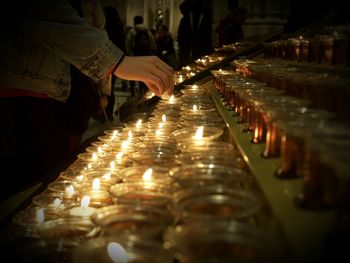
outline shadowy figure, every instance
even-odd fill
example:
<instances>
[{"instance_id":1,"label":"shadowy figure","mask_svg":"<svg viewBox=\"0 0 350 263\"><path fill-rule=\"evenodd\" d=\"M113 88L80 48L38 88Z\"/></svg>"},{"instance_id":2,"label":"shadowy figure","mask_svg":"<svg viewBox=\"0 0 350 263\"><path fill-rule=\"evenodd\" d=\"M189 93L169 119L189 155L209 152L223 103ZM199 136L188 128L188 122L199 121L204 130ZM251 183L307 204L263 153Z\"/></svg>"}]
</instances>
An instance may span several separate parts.
<instances>
[{"instance_id":1,"label":"shadowy figure","mask_svg":"<svg viewBox=\"0 0 350 263\"><path fill-rule=\"evenodd\" d=\"M181 12L183 16L179 23L177 41L178 39L180 65L183 66L190 63L194 60L204 55L211 53L213 49L212 40L212 9L210 1L202 0L186 0L181 3L179 7Z\"/></svg>"},{"instance_id":2,"label":"shadowy figure","mask_svg":"<svg viewBox=\"0 0 350 263\"><path fill-rule=\"evenodd\" d=\"M155 32L155 37L157 48L156 55L160 58L165 62L173 67L177 67L177 60L175 51L173 38L169 31L168 26L164 24L160 24L156 33Z\"/></svg>"},{"instance_id":3,"label":"shadowy figure","mask_svg":"<svg viewBox=\"0 0 350 263\"><path fill-rule=\"evenodd\" d=\"M220 22L216 29L216 33L218 34L218 46L227 45L244 38L243 25L245 22L248 16L248 11L245 7L239 7L237 8L229 11L229 12Z\"/></svg>"}]
</instances>

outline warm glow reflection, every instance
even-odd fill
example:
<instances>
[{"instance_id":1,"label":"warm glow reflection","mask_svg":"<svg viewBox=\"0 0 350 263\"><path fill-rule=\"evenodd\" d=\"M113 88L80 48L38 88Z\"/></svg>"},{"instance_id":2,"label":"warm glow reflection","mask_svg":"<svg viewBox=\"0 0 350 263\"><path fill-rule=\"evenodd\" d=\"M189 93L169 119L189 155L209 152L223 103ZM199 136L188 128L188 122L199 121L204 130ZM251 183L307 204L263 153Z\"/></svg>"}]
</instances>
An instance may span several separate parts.
<instances>
[{"instance_id":1,"label":"warm glow reflection","mask_svg":"<svg viewBox=\"0 0 350 263\"><path fill-rule=\"evenodd\" d=\"M53 206L57 208L59 208L62 202L63 201L59 198L55 198L54 203L53 201Z\"/></svg>"},{"instance_id":2,"label":"warm glow reflection","mask_svg":"<svg viewBox=\"0 0 350 263\"><path fill-rule=\"evenodd\" d=\"M197 111L197 105L193 105L192 109L193 111Z\"/></svg>"},{"instance_id":3,"label":"warm glow reflection","mask_svg":"<svg viewBox=\"0 0 350 263\"><path fill-rule=\"evenodd\" d=\"M110 180L111 178L111 173L106 173L101 177L105 180Z\"/></svg>"},{"instance_id":4,"label":"warm glow reflection","mask_svg":"<svg viewBox=\"0 0 350 263\"><path fill-rule=\"evenodd\" d=\"M122 158L124 154L123 152L118 152L116 155L115 159L119 160L122 159Z\"/></svg>"},{"instance_id":5,"label":"warm glow reflection","mask_svg":"<svg viewBox=\"0 0 350 263\"><path fill-rule=\"evenodd\" d=\"M161 120L162 118L162 122L166 122L166 116L167 115L163 114Z\"/></svg>"},{"instance_id":6,"label":"warm glow reflection","mask_svg":"<svg viewBox=\"0 0 350 263\"><path fill-rule=\"evenodd\" d=\"M101 185L100 180L99 178L96 178L93 180L92 187L94 190L98 190L100 187L100 183Z\"/></svg>"},{"instance_id":7,"label":"warm glow reflection","mask_svg":"<svg viewBox=\"0 0 350 263\"><path fill-rule=\"evenodd\" d=\"M43 208L40 208L37 212L36 217L37 221L39 224L44 222L44 213Z\"/></svg>"},{"instance_id":8,"label":"warm glow reflection","mask_svg":"<svg viewBox=\"0 0 350 263\"><path fill-rule=\"evenodd\" d=\"M84 195L81 201L81 207L84 208L88 207L91 199L91 197L87 195Z\"/></svg>"},{"instance_id":9,"label":"warm glow reflection","mask_svg":"<svg viewBox=\"0 0 350 263\"><path fill-rule=\"evenodd\" d=\"M169 103L172 104L174 103L175 99L174 95L171 95L169 99Z\"/></svg>"},{"instance_id":10,"label":"warm glow reflection","mask_svg":"<svg viewBox=\"0 0 350 263\"><path fill-rule=\"evenodd\" d=\"M202 126L200 126L197 130L195 136L193 137L197 140L201 140L203 136L203 131L204 127Z\"/></svg>"},{"instance_id":11,"label":"warm glow reflection","mask_svg":"<svg viewBox=\"0 0 350 263\"><path fill-rule=\"evenodd\" d=\"M95 153L92 153L92 160L97 160L97 153L93 152Z\"/></svg>"},{"instance_id":12,"label":"warm glow reflection","mask_svg":"<svg viewBox=\"0 0 350 263\"><path fill-rule=\"evenodd\" d=\"M157 137L158 137L162 134L161 130L157 129L155 132Z\"/></svg>"},{"instance_id":13,"label":"warm glow reflection","mask_svg":"<svg viewBox=\"0 0 350 263\"><path fill-rule=\"evenodd\" d=\"M152 168L148 168L150 169L147 169L143 175L143 180L146 181L150 181L152 178L153 169Z\"/></svg>"},{"instance_id":14,"label":"warm glow reflection","mask_svg":"<svg viewBox=\"0 0 350 263\"><path fill-rule=\"evenodd\" d=\"M128 258L127 254L125 250L119 243L113 242L109 242L107 246L107 250L108 254L111 259L113 263L126 263L128 262Z\"/></svg>"},{"instance_id":15,"label":"warm glow reflection","mask_svg":"<svg viewBox=\"0 0 350 263\"><path fill-rule=\"evenodd\" d=\"M133 135L131 130L129 130L128 135L128 139L132 139Z\"/></svg>"},{"instance_id":16,"label":"warm glow reflection","mask_svg":"<svg viewBox=\"0 0 350 263\"><path fill-rule=\"evenodd\" d=\"M113 161L110 162L110 167L111 169L115 169L115 162Z\"/></svg>"},{"instance_id":17,"label":"warm glow reflection","mask_svg":"<svg viewBox=\"0 0 350 263\"><path fill-rule=\"evenodd\" d=\"M159 129L162 129L164 127L164 123L159 123Z\"/></svg>"}]
</instances>

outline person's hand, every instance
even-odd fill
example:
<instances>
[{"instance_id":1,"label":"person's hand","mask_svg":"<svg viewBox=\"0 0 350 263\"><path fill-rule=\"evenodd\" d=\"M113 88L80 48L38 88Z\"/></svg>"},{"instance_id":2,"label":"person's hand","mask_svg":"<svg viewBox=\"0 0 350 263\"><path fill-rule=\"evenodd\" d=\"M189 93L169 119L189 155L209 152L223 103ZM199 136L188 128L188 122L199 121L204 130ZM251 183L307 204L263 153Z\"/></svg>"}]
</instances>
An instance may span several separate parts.
<instances>
[{"instance_id":1,"label":"person's hand","mask_svg":"<svg viewBox=\"0 0 350 263\"><path fill-rule=\"evenodd\" d=\"M122 79L129 80L141 81L145 83L149 89L153 92L158 96L160 96L166 91L169 95L173 95L174 83L173 76L174 72L173 68L168 65L156 56L139 56L137 57L125 56L123 60L118 67L113 73L116 76Z\"/></svg>"}]
</instances>

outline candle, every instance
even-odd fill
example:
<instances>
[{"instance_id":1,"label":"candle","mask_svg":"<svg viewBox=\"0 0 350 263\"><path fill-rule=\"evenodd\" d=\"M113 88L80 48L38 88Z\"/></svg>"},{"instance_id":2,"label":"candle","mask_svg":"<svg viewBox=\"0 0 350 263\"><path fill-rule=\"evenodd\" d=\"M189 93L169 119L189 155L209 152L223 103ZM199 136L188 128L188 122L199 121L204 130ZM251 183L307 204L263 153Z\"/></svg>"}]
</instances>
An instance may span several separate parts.
<instances>
[{"instance_id":1,"label":"candle","mask_svg":"<svg viewBox=\"0 0 350 263\"><path fill-rule=\"evenodd\" d=\"M169 104L174 104L175 103L175 99L174 95L171 95L169 99Z\"/></svg>"},{"instance_id":2,"label":"candle","mask_svg":"<svg viewBox=\"0 0 350 263\"><path fill-rule=\"evenodd\" d=\"M37 212L36 216L38 224L40 224L44 222L45 218L44 216L44 212L42 208L40 208Z\"/></svg>"},{"instance_id":3,"label":"candle","mask_svg":"<svg viewBox=\"0 0 350 263\"><path fill-rule=\"evenodd\" d=\"M95 211L96 209L92 207L89 207L90 199L91 199L90 196L83 196L82 200L81 201L81 205L78 207L74 207L69 210L69 215L74 216L88 217L92 215Z\"/></svg>"},{"instance_id":4,"label":"candle","mask_svg":"<svg viewBox=\"0 0 350 263\"><path fill-rule=\"evenodd\" d=\"M147 169L143 175L143 180L146 181L152 181L152 176L153 170L154 169L150 168L148 169Z\"/></svg>"},{"instance_id":5,"label":"candle","mask_svg":"<svg viewBox=\"0 0 350 263\"><path fill-rule=\"evenodd\" d=\"M202 126L200 126L197 130L194 137L195 140L200 142L201 141L203 137L203 133L204 127Z\"/></svg>"}]
</instances>

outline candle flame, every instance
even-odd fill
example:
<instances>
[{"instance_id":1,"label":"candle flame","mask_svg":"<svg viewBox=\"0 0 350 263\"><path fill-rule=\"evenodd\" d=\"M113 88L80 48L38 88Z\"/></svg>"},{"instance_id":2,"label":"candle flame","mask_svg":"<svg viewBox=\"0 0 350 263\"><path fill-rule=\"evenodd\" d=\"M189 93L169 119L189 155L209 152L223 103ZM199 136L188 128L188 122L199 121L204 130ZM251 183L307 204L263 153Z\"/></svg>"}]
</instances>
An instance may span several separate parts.
<instances>
[{"instance_id":1,"label":"candle flame","mask_svg":"<svg viewBox=\"0 0 350 263\"><path fill-rule=\"evenodd\" d=\"M174 99L174 95L171 95L169 99L169 103L174 103L175 97Z\"/></svg>"},{"instance_id":2,"label":"candle flame","mask_svg":"<svg viewBox=\"0 0 350 263\"><path fill-rule=\"evenodd\" d=\"M159 137L161 134L161 130L157 129L156 132L155 132L157 137Z\"/></svg>"},{"instance_id":3,"label":"candle flame","mask_svg":"<svg viewBox=\"0 0 350 263\"><path fill-rule=\"evenodd\" d=\"M98 153L102 153L103 151L101 146L98 146L97 151Z\"/></svg>"},{"instance_id":4,"label":"candle flame","mask_svg":"<svg viewBox=\"0 0 350 263\"><path fill-rule=\"evenodd\" d=\"M115 162L113 161L110 162L110 167L111 169L115 169Z\"/></svg>"},{"instance_id":5,"label":"candle flame","mask_svg":"<svg viewBox=\"0 0 350 263\"><path fill-rule=\"evenodd\" d=\"M204 127L202 126L200 126L197 130L195 136L194 136L196 140L201 140L203 136L203 131Z\"/></svg>"},{"instance_id":6,"label":"candle flame","mask_svg":"<svg viewBox=\"0 0 350 263\"><path fill-rule=\"evenodd\" d=\"M126 140L122 142L121 147L123 149L127 149L129 146L129 142L130 141Z\"/></svg>"},{"instance_id":7,"label":"candle flame","mask_svg":"<svg viewBox=\"0 0 350 263\"><path fill-rule=\"evenodd\" d=\"M81 207L84 208L88 207L91 199L91 197L87 195L84 195L81 201Z\"/></svg>"},{"instance_id":8,"label":"candle flame","mask_svg":"<svg viewBox=\"0 0 350 263\"><path fill-rule=\"evenodd\" d=\"M196 90L198 87L195 83L193 86L192 84L192 88Z\"/></svg>"},{"instance_id":9,"label":"candle flame","mask_svg":"<svg viewBox=\"0 0 350 263\"><path fill-rule=\"evenodd\" d=\"M36 218L38 223L40 224L44 222L44 213L43 208L41 208L37 211Z\"/></svg>"},{"instance_id":10,"label":"candle flame","mask_svg":"<svg viewBox=\"0 0 350 263\"><path fill-rule=\"evenodd\" d=\"M119 152L116 154L116 158L114 158L118 160L122 159L122 158L124 154L123 152Z\"/></svg>"},{"instance_id":11,"label":"candle flame","mask_svg":"<svg viewBox=\"0 0 350 263\"><path fill-rule=\"evenodd\" d=\"M101 177L106 180L110 180L111 176L111 173L106 173Z\"/></svg>"},{"instance_id":12,"label":"candle flame","mask_svg":"<svg viewBox=\"0 0 350 263\"><path fill-rule=\"evenodd\" d=\"M100 187L100 179L98 178L96 178L93 180L92 187L94 190L98 190Z\"/></svg>"},{"instance_id":13,"label":"candle flame","mask_svg":"<svg viewBox=\"0 0 350 263\"><path fill-rule=\"evenodd\" d=\"M65 192L69 195L74 195L75 191L74 187L72 186L74 185L69 185L71 186L66 187Z\"/></svg>"},{"instance_id":14,"label":"candle flame","mask_svg":"<svg viewBox=\"0 0 350 263\"><path fill-rule=\"evenodd\" d=\"M85 177L82 175L80 175L76 177L77 181L81 182L82 181L83 181Z\"/></svg>"},{"instance_id":15,"label":"candle flame","mask_svg":"<svg viewBox=\"0 0 350 263\"><path fill-rule=\"evenodd\" d=\"M164 123L159 123L159 127L161 130L164 126Z\"/></svg>"},{"instance_id":16,"label":"candle flame","mask_svg":"<svg viewBox=\"0 0 350 263\"><path fill-rule=\"evenodd\" d=\"M93 160L97 160L97 155L94 151L94 153L92 153L92 158Z\"/></svg>"},{"instance_id":17,"label":"candle flame","mask_svg":"<svg viewBox=\"0 0 350 263\"><path fill-rule=\"evenodd\" d=\"M143 175L143 180L146 181L150 181L152 178L153 169L152 168L148 168L150 169L147 169Z\"/></svg>"},{"instance_id":18,"label":"candle flame","mask_svg":"<svg viewBox=\"0 0 350 263\"><path fill-rule=\"evenodd\" d=\"M166 122L166 115L164 113L162 116L162 122Z\"/></svg>"},{"instance_id":19,"label":"candle flame","mask_svg":"<svg viewBox=\"0 0 350 263\"><path fill-rule=\"evenodd\" d=\"M129 130L128 135L128 139L131 139L133 136L132 132L130 131L132 130Z\"/></svg>"},{"instance_id":20,"label":"candle flame","mask_svg":"<svg viewBox=\"0 0 350 263\"><path fill-rule=\"evenodd\" d=\"M136 128L139 129L141 128L142 124L142 119L139 119L136 123Z\"/></svg>"},{"instance_id":21,"label":"candle flame","mask_svg":"<svg viewBox=\"0 0 350 263\"><path fill-rule=\"evenodd\" d=\"M119 243L115 242L109 242L107 246L107 250L108 254L111 259L113 263L126 263L128 262L128 258L127 254L125 250Z\"/></svg>"},{"instance_id":22,"label":"candle flame","mask_svg":"<svg viewBox=\"0 0 350 263\"><path fill-rule=\"evenodd\" d=\"M59 208L60 204L61 206L62 200L59 198L55 198L54 203L53 201L53 206L57 208Z\"/></svg>"},{"instance_id":23,"label":"candle flame","mask_svg":"<svg viewBox=\"0 0 350 263\"><path fill-rule=\"evenodd\" d=\"M116 130L114 130L112 135L113 137L113 138L117 136L118 135L118 131Z\"/></svg>"},{"instance_id":24,"label":"candle flame","mask_svg":"<svg viewBox=\"0 0 350 263\"><path fill-rule=\"evenodd\" d=\"M197 105L193 105L192 109L194 110L192 111L197 111Z\"/></svg>"}]
</instances>

